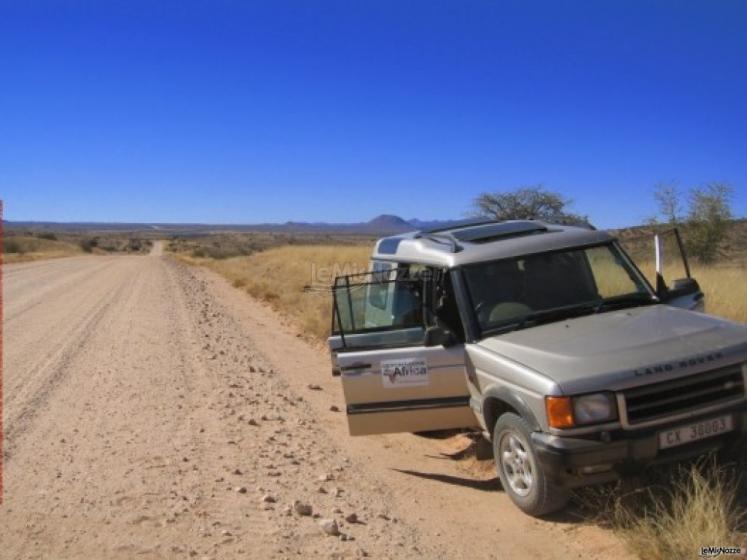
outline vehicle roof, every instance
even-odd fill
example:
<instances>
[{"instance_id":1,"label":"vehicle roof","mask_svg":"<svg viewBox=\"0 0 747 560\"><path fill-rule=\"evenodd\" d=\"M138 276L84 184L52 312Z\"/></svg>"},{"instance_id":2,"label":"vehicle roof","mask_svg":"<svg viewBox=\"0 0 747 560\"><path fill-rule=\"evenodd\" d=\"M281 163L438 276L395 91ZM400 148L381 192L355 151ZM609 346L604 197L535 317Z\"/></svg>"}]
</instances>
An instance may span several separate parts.
<instances>
[{"instance_id":1,"label":"vehicle roof","mask_svg":"<svg viewBox=\"0 0 747 560\"><path fill-rule=\"evenodd\" d=\"M379 239L371 258L377 260L425 264L433 266L451 268L468 264L576 247L588 246L610 241L615 238L607 232L587 227L559 225L533 220L516 220L512 221L490 221L459 225L437 230L416 231Z\"/></svg>"}]
</instances>

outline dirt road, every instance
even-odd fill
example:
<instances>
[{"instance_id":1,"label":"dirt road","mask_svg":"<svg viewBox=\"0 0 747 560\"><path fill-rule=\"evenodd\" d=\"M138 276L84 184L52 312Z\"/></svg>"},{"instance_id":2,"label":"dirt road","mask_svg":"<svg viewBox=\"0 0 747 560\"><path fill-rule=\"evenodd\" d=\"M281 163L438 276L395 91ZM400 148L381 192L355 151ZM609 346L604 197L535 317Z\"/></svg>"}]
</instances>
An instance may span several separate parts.
<instances>
[{"instance_id":1,"label":"dirt road","mask_svg":"<svg viewBox=\"0 0 747 560\"><path fill-rule=\"evenodd\" d=\"M5 266L5 501L0 511L0 558L356 558L574 558L625 557L619 544L599 529L570 522L542 522L520 514L499 490L492 472L473 469L444 455L456 444L408 435L348 438L343 413L329 410L332 405L344 407L325 354L302 340L267 309L208 272L186 267L162 255L159 243L151 256L83 257ZM327 536L321 526L324 519L336 519L341 536ZM295 500L312 507L313 515L298 515ZM309 390L309 383L319 383L321 390Z\"/></svg>"}]
</instances>

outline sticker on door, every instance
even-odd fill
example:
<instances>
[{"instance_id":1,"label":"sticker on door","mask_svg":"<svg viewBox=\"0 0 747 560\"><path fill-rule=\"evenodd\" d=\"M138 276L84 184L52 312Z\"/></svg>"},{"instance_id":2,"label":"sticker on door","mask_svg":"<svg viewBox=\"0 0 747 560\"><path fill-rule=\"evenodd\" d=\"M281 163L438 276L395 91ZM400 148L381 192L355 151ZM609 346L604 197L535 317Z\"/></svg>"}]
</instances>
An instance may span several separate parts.
<instances>
[{"instance_id":1,"label":"sticker on door","mask_svg":"<svg viewBox=\"0 0 747 560\"><path fill-rule=\"evenodd\" d=\"M429 384L429 377L427 364L424 359L416 358L381 361L381 369L383 386L386 388L396 388L427 385Z\"/></svg>"}]
</instances>

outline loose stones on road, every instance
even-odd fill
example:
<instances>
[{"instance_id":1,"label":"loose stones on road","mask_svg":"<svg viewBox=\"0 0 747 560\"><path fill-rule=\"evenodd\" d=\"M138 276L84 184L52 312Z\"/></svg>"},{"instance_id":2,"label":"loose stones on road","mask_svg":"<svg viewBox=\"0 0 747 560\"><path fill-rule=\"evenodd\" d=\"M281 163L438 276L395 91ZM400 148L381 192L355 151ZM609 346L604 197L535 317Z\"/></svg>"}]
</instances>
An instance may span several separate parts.
<instances>
[{"instance_id":1,"label":"loose stones on road","mask_svg":"<svg viewBox=\"0 0 747 560\"><path fill-rule=\"evenodd\" d=\"M324 533L330 536L339 536L340 534L339 528L336 520L332 519L319 519L319 524Z\"/></svg>"},{"instance_id":2,"label":"loose stones on road","mask_svg":"<svg viewBox=\"0 0 747 560\"><path fill-rule=\"evenodd\" d=\"M296 500L293 505L293 507L296 513L301 516L311 516L313 512L313 509L311 505Z\"/></svg>"}]
</instances>

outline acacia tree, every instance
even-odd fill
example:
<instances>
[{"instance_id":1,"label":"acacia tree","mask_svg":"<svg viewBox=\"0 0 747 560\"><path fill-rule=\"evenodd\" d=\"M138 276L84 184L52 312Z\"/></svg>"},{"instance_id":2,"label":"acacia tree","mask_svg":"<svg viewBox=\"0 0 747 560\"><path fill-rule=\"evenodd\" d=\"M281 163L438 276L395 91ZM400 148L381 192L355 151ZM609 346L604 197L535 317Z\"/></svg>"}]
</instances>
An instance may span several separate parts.
<instances>
[{"instance_id":1,"label":"acacia tree","mask_svg":"<svg viewBox=\"0 0 747 560\"><path fill-rule=\"evenodd\" d=\"M654 196L659 212L664 218L668 224L675 226L681 222L682 204L681 205L682 195L677 184L673 182L660 182L654 188Z\"/></svg>"},{"instance_id":2,"label":"acacia tree","mask_svg":"<svg viewBox=\"0 0 747 560\"><path fill-rule=\"evenodd\" d=\"M688 252L691 256L704 263L714 262L719 256L719 248L728 235L729 223L732 217L731 208L732 187L726 183L714 182L701 187L689 188L687 203L683 202L684 194L674 183L661 183L655 186L653 194L661 216L671 226L681 226Z\"/></svg>"},{"instance_id":3,"label":"acacia tree","mask_svg":"<svg viewBox=\"0 0 747 560\"><path fill-rule=\"evenodd\" d=\"M512 191L487 193L480 194L474 201L475 216L485 218L500 220L534 219L563 224L588 224L587 217L570 212L566 209L571 205L572 201L559 193L546 190L540 185L533 186L524 186Z\"/></svg>"},{"instance_id":4,"label":"acacia tree","mask_svg":"<svg viewBox=\"0 0 747 560\"><path fill-rule=\"evenodd\" d=\"M687 223L687 241L688 251L696 258L706 263L714 261L719 255L719 247L728 235L729 223L732 217L731 206L732 188L729 184L716 182L705 186L691 189L689 201L689 209Z\"/></svg>"}]
</instances>

